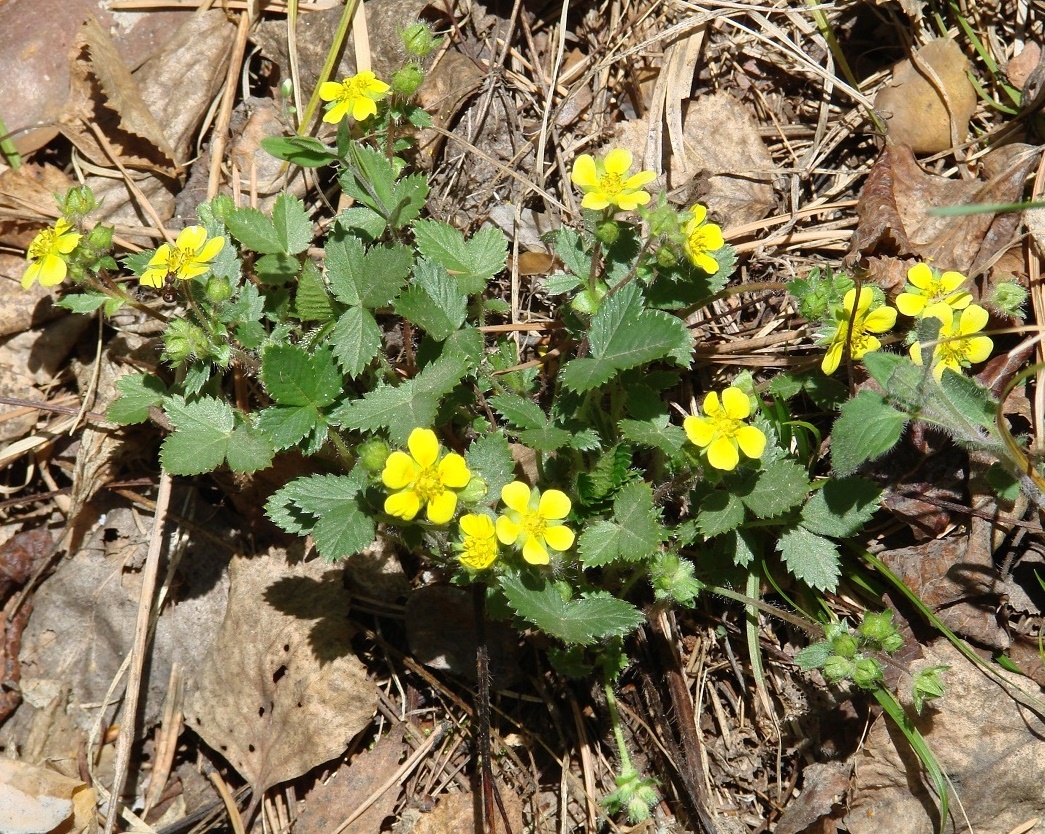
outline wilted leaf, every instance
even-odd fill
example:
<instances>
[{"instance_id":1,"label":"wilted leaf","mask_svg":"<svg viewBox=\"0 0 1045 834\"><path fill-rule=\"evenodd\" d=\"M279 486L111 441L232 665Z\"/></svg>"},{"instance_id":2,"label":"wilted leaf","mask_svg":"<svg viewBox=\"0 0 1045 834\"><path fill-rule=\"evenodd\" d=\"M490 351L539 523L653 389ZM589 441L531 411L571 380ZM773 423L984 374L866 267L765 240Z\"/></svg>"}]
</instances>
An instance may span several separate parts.
<instances>
[{"instance_id":1,"label":"wilted leaf","mask_svg":"<svg viewBox=\"0 0 1045 834\"><path fill-rule=\"evenodd\" d=\"M16 760L2 759L0 763L0 829L6 834L33 834L58 830L93 832L97 830L95 815L96 796L94 789L83 783L47 769Z\"/></svg>"}]
</instances>

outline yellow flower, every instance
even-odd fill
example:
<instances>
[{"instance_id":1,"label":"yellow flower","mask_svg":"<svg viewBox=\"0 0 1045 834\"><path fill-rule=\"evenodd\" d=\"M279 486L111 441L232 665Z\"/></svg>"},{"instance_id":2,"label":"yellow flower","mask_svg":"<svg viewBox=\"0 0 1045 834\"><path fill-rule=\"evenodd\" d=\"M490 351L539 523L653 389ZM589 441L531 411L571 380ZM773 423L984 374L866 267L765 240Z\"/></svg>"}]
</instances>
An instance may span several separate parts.
<instances>
[{"instance_id":1,"label":"yellow flower","mask_svg":"<svg viewBox=\"0 0 1045 834\"><path fill-rule=\"evenodd\" d=\"M933 374L937 381L941 379L945 369L949 368L957 373L961 373L963 368L986 360L993 349L993 342L988 336L976 335L986 326L989 316L985 309L977 305L971 305L958 312L952 312L947 306L932 310L931 314L942 322L933 352L932 363ZM916 341L910 348L911 357L917 365L922 365L922 345Z\"/></svg>"},{"instance_id":2,"label":"yellow flower","mask_svg":"<svg viewBox=\"0 0 1045 834\"><path fill-rule=\"evenodd\" d=\"M585 192L581 205L585 209L601 210L613 205L622 210L634 210L637 206L647 204L652 197L641 188L656 178L654 171L644 170L630 177L626 176L632 164L632 153L623 149L613 149L603 159L597 160L586 154L579 155L573 165L571 181Z\"/></svg>"},{"instance_id":3,"label":"yellow flower","mask_svg":"<svg viewBox=\"0 0 1045 834\"><path fill-rule=\"evenodd\" d=\"M523 558L531 564L540 565L548 564L550 560L549 549L561 552L568 550L574 543L575 533L563 524L572 507L569 497L559 490L551 489L542 493L536 488L530 489L525 483L515 481L504 486L501 492L501 499L508 509L506 513L498 517L496 524L496 534L502 544L521 546Z\"/></svg>"},{"instance_id":4,"label":"yellow flower","mask_svg":"<svg viewBox=\"0 0 1045 834\"><path fill-rule=\"evenodd\" d=\"M710 275L717 273L720 265L709 253L720 249L725 243L720 225L706 223L707 207L698 204L691 208L692 217L685 225L683 231L683 250L693 264Z\"/></svg>"},{"instance_id":5,"label":"yellow flower","mask_svg":"<svg viewBox=\"0 0 1045 834\"><path fill-rule=\"evenodd\" d=\"M168 276L186 281L205 274L210 270L210 263L221 251L225 242L223 237L208 238L206 230L200 225L186 227L180 231L173 246L166 244L161 245L148 263L146 268L140 279L140 284L157 288L163 287Z\"/></svg>"},{"instance_id":6,"label":"yellow flower","mask_svg":"<svg viewBox=\"0 0 1045 834\"><path fill-rule=\"evenodd\" d=\"M836 311L838 323L835 331L831 337L827 352L822 362L822 369L825 374L832 374L839 367L846 344L848 343L853 360L858 360L868 353L880 349L881 341L873 335L887 332L895 325L897 312L894 308L885 306L869 311L874 295L870 287L861 287L858 302L855 288L848 291L843 298L842 310Z\"/></svg>"},{"instance_id":7,"label":"yellow flower","mask_svg":"<svg viewBox=\"0 0 1045 834\"><path fill-rule=\"evenodd\" d=\"M461 552L457 558L467 567L477 572L486 569L496 560L498 551L498 542L493 521L487 515L477 514L466 514L460 517L459 523L462 534Z\"/></svg>"},{"instance_id":8,"label":"yellow flower","mask_svg":"<svg viewBox=\"0 0 1045 834\"><path fill-rule=\"evenodd\" d=\"M81 238L81 234L73 231L72 224L64 218L59 218L53 227L42 230L35 236L28 249L26 258L29 264L23 275L21 283L24 289L28 289L38 280L42 286L49 287L60 284L66 278L68 265L65 257L74 251Z\"/></svg>"},{"instance_id":9,"label":"yellow flower","mask_svg":"<svg viewBox=\"0 0 1045 834\"><path fill-rule=\"evenodd\" d=\"M411 432L407 442L409 453L397 450L388 455L382 474L382 482L391 491L384 503L384 511L390 515L409 521L416 517L422 506L426 507L427 519L434 524L445 524L450 521L456 509L458 498L456 491L467 486L472 476L462 456L456 453L449 453L439 459L440 445L433 430L417 428Z\"/></svg>"},{"instance_id":10,"label":"yellow flower","mask_svg":"<svg viewBox=\"0 0 1045 834\"><path fill-rule=\"evenodd\" d=\"M948 271L938 275L926 264L919 263L907 270L908 286L896 297L896 306L900 313L913 317L920 317L933 314L933 308L939 304L954 311L967 308L972 300L971 293L959 289L967 278L959 272Z\"/></svg>"},{"instance_id":11,"label":"yellow flower","mask_svg":"<svg viewBox=\"0 0 1045 834\"><path fill-rule=\"evenodd\" d=\"M704 416L687 416L682 427L691 443L707 451L708 462L714 468L726 471L735 469L740 459L738 450L754 460L762 456L767 440L764 433L759 428L743 423L750 415L750 399L741 389L731 386L722 391L721 400L716 392L708 392L703 403Z\"/></svg>"},{"instance_id":12,"label":"yellow flower","mask_svg":"<svg viewBox=\"0 0 1045 834\"><path fill-rule=\"evenodd\" d=\"M349 113L357 123L377 113L376 103L386 97L390 89L389 85L377 79L373 71L364 71L339 82L325 82L320 86L319 95L323 101L332 102L323 118L324 122L337 124Z\"/></svg>"}]
</instances>

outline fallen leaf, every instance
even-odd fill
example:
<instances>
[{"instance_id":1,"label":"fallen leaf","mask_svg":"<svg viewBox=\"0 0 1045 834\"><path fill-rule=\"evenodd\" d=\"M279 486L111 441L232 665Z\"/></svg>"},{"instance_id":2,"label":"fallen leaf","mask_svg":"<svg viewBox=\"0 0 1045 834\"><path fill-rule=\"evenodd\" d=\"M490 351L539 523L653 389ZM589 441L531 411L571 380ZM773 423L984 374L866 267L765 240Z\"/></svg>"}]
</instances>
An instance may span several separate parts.
<instances>
[{"instance_id":1,"label":"fallen leaf","mask_svg":"<svg viewBox=\"0 0 1045 834\"><path fill-rule=\"evenodd\" d=\"M918 717L910 704L909 686L898 691L912 725L924 736L961 799L961 811L952 797L951 814L945 832L974 830L980 834L1007 834L1026 820L1045 816L1045 795L1040 788L1045 781L1045 722L1015 701L943 638L924 647L924 659L912 663L912 672L936 665L950 665L942 677L946 690L944 697L935 701ZM852 760L855 766L848 813L842 824L852 834L905 834L936 831L938 826L937 799L929 794L923 767L894 723L881 717L871 728L865 744ZM998 674L1015 687L1035 689L1026 678L995 668ZM962 814L968 815L968 829Z\"/></svg>"},{"instance_id":2,"label":"fallen leaf","mask_svg":"<svg viewBox=\"0 0 1045 834\"><path fill-rule=\"evenodd\" d=\"M280 553L234 558L230 566L230 596L224 622L192 685L193 695L187 699L186 724L218 752L252 785L255 805L269 786L297 777L343 753L354 736L369 725L375 709L376 693L363 665L353 653L347 615L351 598L341 583L341 571L319 560L289 564Z\"/></svg>"},{"instance_id":3,"label":"fallen leaf","mask_svg":"<svg viewBox=\"0 0 1045 834\"><path fill-rule=\"evenodd\" d=\"M1041 46L1033 41L1027 41L1020 52L1007 62L1004 69L1007 79L1014 87L1022 89L1033 72L1041 62L1042 52Z\"/></svg>"},{"instance_id":4,"label":"fallen leaf","mask_svg":"<svg viewBox=\"0 0 1045 834\"><path fill-rule=\"evenodd\" d=\"M892 80L880 87L873 106L885 116L889 138L896 143L910 146L916 153L938 153L966 141L970 121L977 104L977 93L968 78L969 63L959 45L950 39L940 38L926 44L916 51L914 59L906 59L894 67Z\"/></svg>"},{"instance_id":5,"label":"fallen leaf","mask_svg":"<svg viewBox=\"0 0 1045 834\"><path fill-rule=\"evenodd\" d=\"M1040 148L1021 144L1006 145L993 150L983 158L981 179L969 181L950 179L927 173L917 163L909 147L887 143L868 175L857 204L858 223L845 262L850 267L871 256L915 257L932 262L939 269L958 271L971 277L981 274L1009 247L1019 227L1019 213L979 213L961 216L937 216L930 213L936 207L988 203L1009 203L1021 200L1027 177L1036 164Z\"/></svg>"},{"instance_id":6,"label":"fallen leaf","mask_svg":"<svg viewBox=\"0 0 1045 834\"><path fill-rule=\"evenodd\" d=\"M835 806L840 803L848 789L852 769L851 764L838 762L808 764L802 771L803 788L797 799L788 804L775 826L775 834L800 834L822 818L831 814Z\"/></svg>"},{"instance_id":7,"label":"fallen leaf","mask_svg":"<svg viewBox=\"0 0 1045 834\"><path fill-rule=\"evenodd\" d=\"M94 790L84 783L53 772L45 768L10 759L0 759L0 834L40 834L57 830L84 832L96 832L95 811L96 799Z\"/></svg>"}]
</instances>

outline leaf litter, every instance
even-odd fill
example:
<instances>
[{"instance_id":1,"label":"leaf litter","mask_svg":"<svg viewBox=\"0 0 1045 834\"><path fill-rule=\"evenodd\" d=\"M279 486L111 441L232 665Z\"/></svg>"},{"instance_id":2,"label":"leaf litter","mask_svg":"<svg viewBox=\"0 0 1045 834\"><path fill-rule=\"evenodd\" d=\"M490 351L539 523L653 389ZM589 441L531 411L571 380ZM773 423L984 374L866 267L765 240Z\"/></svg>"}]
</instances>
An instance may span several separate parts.
<instances>
[{"instance_id":1,"label":"leaf litter","mask_svg":"<svg viewBox=\"0 0 1045 834\"><path fill-rule=\"evenodd\" d=\"M450 5L432 15L453 36L421 94L441 130L418 137L434 178L430 214L472 233L490 216L519 236L565 206L534 197L548 191L569 204L563 176L575 154L617 142L663 175L680 205L703 197L744 243L743 281L770 284L844 257L894 294L914 257L974 276L981 295L1002 272L1027 280L1019 213L935 216L938 206L1017 201L1023 196L1041 154L1033 133L990 142L1006 120L963 87L965 60L981 77L986 71L962 36L932 48L934 32L915 7L849 2L832 11L831 24L846 55L880 53L853 89L808 11L783 3L761 7L710 6L698 15L682 4L571 8L565 22L522 5L515 16L473 3ZM1 97L0 114L21 139L42 121L68 138L20 146L39 153L20 171L0 171L0 329L10 412L4 412L4 542L43 532L60 546L50 573L35 578L22 605L21 679L7 677L25 700L0 730L0 744L24 771L49 763L72 781L40 797L89 796L78 762L89 760L99 789L111 782L110 726L125 720L110 693L131 644L155 481L156 440L142 430L116 434L102 424L68 434L79 406L103 411L91 381L99 350L108 368L155 364L156 355L55 317L42 292L20 292L21 250L54 208L48 196L79 175L106 197L104 216L119 222L131 248L154 246L166 229L191 220L214 168L225 192L259 207L275 195L281 172L257 147L287 116L277 86L297 59L303 86L316 77L326 51L284 45L313 46L306 26L292 33L280 8L266 9L253 37L259 54L244 76L250 90L229 122L210 122L227 76L236 28L226 9L207 11L173 25L156 10L137 14L165 32L151 55L128 56L118 10L69 31L72 61L53 48L47 15L8 2L0 15L18 12L25 42L73 84L69 99L42 69L16 89L51 109L22 112ZM169 824L199 813L216 830L230 805L187 762L202 755L226 783L253 787L252 802L274 830L331 831L339 804L360 804L399 769L438 722L466 722L473 688L440 647L408 652L420 620L403 613L402 598L418 592L402 579L372 588L319 561L287 556L256 511L276 484L219 478L183 486L173 527L185 550L165 583L147 672L130 797L139 796L158 750L169 681L177 666L187 670L186 725L165 797L150 813ZM809 683L790 663L790 636L773 618L759 622L776 718L757 710L755 688L738 654L737 611L710 604L679 614L675 631L689 701L700 750L650 705L670 703L647 690L673 670L642 654L647 691L624 687L627 732L668 788L662 822L695 825L679 774L702 778L715 826L724 831L866 830L892 824L931 830L917 763L876 712ZM1040 626L1041 601L1019 561L1042 553L1040 530L1000 503L936 438L915 438L876 468L885 481L918 467L913 496L890 506L904 532L874 543L942 619L983 651L1025 644ZM945 644L919 636L923 664L949 663L948 694L920 726L959 789L975 831L1007 831L1042 815L1039 721ZM528 693L504 693L495 727L504 793L526 797L513 829L595 826L592 797L607 792L613 769L596 695L553 680L524 663ZM706 329L697 376L703 386L749 364L767 373L812 353L804 324L780 293L751 292L724 297ZM389 816L446 831L470 819L469 744L451 732L379 799L359 830L379 831ZM421 3L364 3L370 26L344 55L345 67L393 65L396 23L426 11ZM977 5L975 24L997 32L989 44L1002 65L1041 41L1040 20L1017 31L1013 9L999 1ZM300 22L327 31L341 8L303 3ZM879 90L889 136L881 145L865 109ZM540 283L518 284L518 310L542 310ZM319 188L301 178L291 186L328 223ZM988 520L1002 514L1008 530L1025 529L1018 553ZM969 122L974 143L938 160L917 157L965 141ZM766 348L764 338L784 328L794 349ZM82 822L71 806L49 803L54 820ZM224 158L210 156L217 130L232 132ZM906 70L894 65L912 39L923 45ZM923 98L930 103L901 129L902 110ZM462 606L452 593L426 613ZM704 763L702 774L683 763L690 753ZM394 546L372 559L398 563ZM1020 599L1019 620L1004 605ZM0 783L25 791L13 774Z\"/></svg>"}]
</instances>

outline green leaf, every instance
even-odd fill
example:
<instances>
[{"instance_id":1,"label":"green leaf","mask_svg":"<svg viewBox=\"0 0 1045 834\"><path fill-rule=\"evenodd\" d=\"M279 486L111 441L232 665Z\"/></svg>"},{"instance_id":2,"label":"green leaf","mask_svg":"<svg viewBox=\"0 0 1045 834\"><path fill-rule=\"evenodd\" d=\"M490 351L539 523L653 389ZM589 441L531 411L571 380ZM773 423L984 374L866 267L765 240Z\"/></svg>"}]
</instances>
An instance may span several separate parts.
<instances>
[{"instance_id":1,"label":"green leaf","mask_svg":"<svg viewBox=\"0 0 1045 834\"><path fill-rule=\"evenodd\" d=\"M345 427L365 431L387 428L392 441L398 445L403 445L413 428L433 426L440 399L454 389L468 372L467 362L460 355L450 354L433 362L412 379L395 386L381 386L366 394L363 398L346 402L335 411L334 418L340 421Z\"/></svg>"},{"instance_id":2,"label":"green leaf","mask_svg":"<svg viewBox=\"0 0 1045 834\"><path fill-rule=\"evenodd\" d=\"M248 249L261 254L279 254L285 251L272 221L258 210L250 207L242 207L234 210L226 216L226 225L234 238Z\"/></svg>"},{"instance_id":3,"label":"green leaf","mask_svg":"<svg viewBox=\"0 0 1045 834\"><path fill-rule=\"evenodd\" d=\"M604 593L593 594L585 598L570 600L564 599L559 589L542 576L507 574L501 577L501 586L509 605L516 614L548 634L569 644L589 645L607 637L622 637L638 627L644 619L643 614L631 604Z\"/></svg>"},{"instance_id":4,"label":"green leaf","mask_svg":"<svg viewBox=\"0 0 1045 834\"><path fill-rule=\"evenodd\" d=\"M856 534L873 515L879 504L881 491L877 485L865 479L854 477L827 480L822 489L813 493L801 511L801 523L807 529L816 534L838 538L845 538Z\"/></svg>"},{"instance_id":5,"label":"green leaf","mask_svg":"<svg viewBox=\"0 0 1045 834\"><path fill-rule=\"evenodd\" d=\"M889 451L899 440L908 416L890 406L881 394L864 389L842 406L840 416L834 424L832 431L831 459L834 470L841 475L849 475L864 463Z\"/></svg>"},{"instance_id":6,"label":"green leaf","mask_svg":"<svg viewBox=\"0 0 1045 834\"><path fill-rule=\"evenodd\" d=\"M374 541L375 529L373 520L367 515L359 493L365 480L354 472L347 476L318 475L296 479L272 495L266 505L266 513L273 522L288 532L299 534L312 533L318 550L323 559L334 560L360 552Z\"/></svg>"},{"instance_id":7,"label":"green leaf","mask_svg":"<svg viewBox=\"0 0 1045 834\"><path fill-rule=\"evenodd\" d=\"M88 290L81 291L69 294L53 302L54 306L80 314L87 314L92 313L104 305L110 300L110 296L104 293Z\"/></svg>"},{"instance_id":8,"label":"green leaf","mask_svg":"<svg viewBox=\"0 0 1045 834\"><path fill-rule=\"evenodd\" d=\"M462 292L468 295L483 292L488 280L504 268L507 255L507 240L501 231L493 227L481 230L468 240L458 231L446 223L430 220L420 220L414 224L415 241L419 252L425 257L443 266L457 281Z\"/></svg>"},{"instance_id":9,"label":"green leaf","mask_svg":"<svg viewBox=\"0 0 1045 834\"><path fill-rule=\"evenodd\" d=\"M542 285L546 294L551 295L558 295L568 293L582 286L582 280L574 274L559 272L549 276L542 281Z\"/></svg>"},{"instance_id":10,"label":"green leaf","mask_svg":"<svg viewBox=\"0 0 1045 834\"><path fill-rule=\"evenodd\" d=\"M570 445L573 437L569 431L549 425L539 429L519 430L516 434L521 443L539 452L549 453Z\"/></svg>"},{"instance_id":11,"label":"green leaf","mask_svg":"<svg viewBox=\"0 0 1045 834\"><path fill-rule=\"evenodd\" d=\"M467 296L459 289L459 282L449 275L441 265L423 258L415 266L412 280L408 289L400 295L395 304L396 313L425 331L437 341L444 341L463 324L466 316Z\"/></svg>"},{"instance_id":12,"label":"green leaf","mask_svg":"<svg viewBox=\"0 0 1045 834\"><path fill-rule=\"evenodd\" d=\"M839 567L840 557L836 545L830 540L820 536L800 526L796 526L782 533L777 541L777 548L788 570L796 577L816 589L830 592L836 589L840 573Z\"/></svg>"},{"instance_id":13,"label":"green leaf","mask_svg":"<svg viewBox=\"0 0 1045 834\"><path fill-rule=\"evenodd\" d=\"M306 260L302 266L294 299L294 314L302 321L313 321L324 322L328 321L333 317L335 310L331 295L327 288L321 272L312 260Z\"/></svg>"},{"instance_id":14,"label":"green leaf","mask_svg":"<svg viewBox=\"0 0 1045 834\"><path fill-rule=\"evenodd\" d=\"M549 419L542 409L533 401L510 393L503 393L488 398L488 402L503 418L516 427L523 429L538 429L549 425Z\"/></svg>"},{"instance_id":15,"label":"green leaf","mask_svg":"<svg viewBox=\"0 0 1045 834\"><path fill-rule=\"evenodd\" d=\"M325 418L314 405L296 406L275 405L263 410L258 417L259 428L270 438L276 449L281 450L292 447L312 432L312 438L305 453L312 454L318 452L326 438L327 426Z\"/></svg>"},{"instance_id":16,"label":"green leaf","mask_svg":"<svg viewBox=\"0 0 1045 834\"><path fill-rule=\"evenodd\" d=\"M620 371L660 359L671 357L677 364L688 366L692 352L692 340L683 322L676 317L662 312L646 310L638 284L632 283L604 301L592 319L588 337L591 357L571 360L562 369L562 382L571 390L582 393L603 384L613 378Z\"/></svg>"},{"instance_id":17,"label":"green leaf","mask_svg":"<svg viewBox=\"0 0 1045 834\"><path fill-rule=\"evenodd\" d=\"M396 202L394 192L396 173L391 162L382 152L352 141L346 149L345 169L339 178L342 189L358 202L376 212L387 220L391 219L396 210Z\"/></svg>"},{"instance_id":18,"label":"green leaf","mask_svg":"<svg viewBox=\"0 0 1045 834\"><path fill-rule=\"evenodd\" d=\"M290 344L274 344L265 349L262 356L261 377L266 389L278 404L292 406L312 406L319 408L331 405L341 392L343 379L330 351L324 348L318 349L311 355L301 347Z\"/></svg>"},{"instance_id":19,"label":"green leaf","mask_svg":"<svg viewBox=\"0 0 1045 834\"><path fill-rule=\"evenodd\" d=\"M335 151L313 137L299 136L283 137L269 136L261 139L260 144L262 149L274 157L302 167L318 167L329 164L337 160L337 155Z\"/></svg>"},{"instance_id":20,"label":"green leaf","mask_svg":"<svg viewBox=\"0 0 1045 834\"><path fill-rule=\"evenodd\" d=\"M160 406L167 395L167 389L160 379L150 374L141 373L121 376L115 383L120 395L108 408L106 414L108 419L121 425L129 425L141 423L149 419L149 408Z\"/></svg>"},{"instance_id":21,"label":"green leaf","mask_svg":"<svg viewBox=\"0 0 1045 834\"><path fill-rule=\"evenodd\" d=\"M413 264L413 255L407 247L397 244L389 246L373 246L365 250L362 241L350 235L343 235L327 242L326 259L327 274L331 289L336 297L345 304L375 309L388 305L401 291Z\"/></svg>"},{"instance_id":22,"label":"green leaf","mask_svg":"<svg viewBox=\"0 0 1045 834\"><path fill-rule=\"evenodd\" d=\"M483 435L471 444L465 455L465 459L469 469L484 480L488 488L487 500L497 499L502 487L515 479L515 463L507 440L501 430Z\"/></svg>"},{"instance_id":23,"label":"green leaf","mask_svg":"<svg viewBox=\"0 0 1045 834\"><path fill-rule=\"evenodd\" d=\"M162 444L160 455L161 463L168 472L175 475L192 475L214 470L221 466L228 454L230 468L240 472L248 472L267 467L271 462L273 451L270 445L239 418L228 403L212 398L205 397L188 403L180 395L166 398L164 410L174 429Z\"/></svg>"},{"instance_id":24,"label":"green leaf","mask_svg":"<svg viewBox=\"0 0 1045 834\"><path fill-rule=\"evenodd\" d=\"M631 464L631 451L625 444L616 444L601 455L596 463L588 471L577 473L577 492L583 504L590 505L603 501L615 493L629 476L629 468Z\"/></svg>"},{"instance_id":25,"label":"green leaf","mask_svg":"<svg viewBox=\"0 0 1045 834\"><path fill-rule=\"evenodd\" d=\"M647 420L634 420L624 419L619 421L618 426L621 438L635 444L660 449L670 458L681 458L682 449L686 441L686 437L682 428L669 425L667 414Z\"/></svg>"},{"instance_id":26,"label":"green leaf","mask_svg":"<svg viewBox=\"0 0 1045 834\"><path fill-rule=\"evenodd\" d=\"M591 271L591 256L584 242L576 232L563 225L550 235L557 255L569 271L580 278L587 277Z\"/></svg>"},{"instance_id":27,"label":"green leaf","mask_svg":"<svg viewBox=\"0 0 1045 834\"><path fill-rule=\"evenodd\" d=\"M707 539L735 529L743 523L745 515L744 504L738 496L724 489L717 489L712 492L701 502L697 520L697 528Z\"/></svg>"},{"instance_id":28,"label":"green leaf","mask_svg":"<svg viewBox=\"0 0 1045 834\"><path fill-rule=\"evenodd\" d=\"M209 362L196 361L191 363L186 369L184 378L181 386L184 397L191 397L201 392L212 377L213 369Z\"/></svg>"},{"instance_id":29,"label":"green leaf","mask_svg":"<svg viewBox=\"0 0 1045 834\"><path fill-rule=\"evenodd\" d=\"M312 226L302 201L296 197L283 193L276 199L273 209L272 219L277 239L280 243L282 252L289 254L297 254L307 249L312 240Z\"/></svg>"},{"instance_id":30,"label":"green leaf","mask_svg":"<svg viewBox=\"0 0 1045 834\"><path fill-rule=\"evenodd\" d=\"M753 481L748 478L744 484L744 489L738 492L740 498L746 507L758 518L769 518L779 515L803 502L809 490L809 482L805 468L791 460L784 459L772 462L762 470L755 473Z\"/></svg>"},{"instance_id":31,"label":"green leaf","mask_svg":"<svg viewBox=\"0 0 1045 834\"><path fill-rule=\"evenodd\" d=\"M619 561L634 562L648 559L658 552L661 544L667 537L667 532L660 522L660 515L653 502L652 488L644 481L632 481L621 488L613 503L613 519L595 522L587 527L579 537L579 550L583 565L587 567L596 567Z\"/></svg>"},{"instance_id":32,"label":"green leaf","mask_svg":"<svg viewBox=\"0 0 1045 834\"><path fill-rule=\"evenodd\" d=\"M993 432L996 428L997 411L998 405L988 390L974 380L954 371L944 371L940 384L943 393L952 408L958 411L962 418L973 425ZM945 409L934 409L934 412L946 413Z\"/></svg>"},{"instance_id":33,"label":"green leaf","mask_svg":"<svg viewBox=\"0 0 1045 834\"><path fill-rule=\"evenodd\" d=\"M231 436L226 453L229 468L236 472L245 474L268 468L271 464L274 454L274 450L268 439L245 422L241 422L234 430Z\"/></svg>"},{"instance_id":34,"label":"green leaf","mask_svg":"<svg viewBox=\"0 0 1045 834\"><path fill-rule=\"evenodd\" d=\"M327 339L337 360L346 374L353 378L357 377L377 354L382 344L382 332L371 312L361 307L351 307L338 318Z\"/></svg>"},{"instance_id":35,"label":"green leaf","mask_svg":"<svg viewBox=\"0 0 1045 834\"><path fill-rule=\"evenodd\" d=\"M283 285L296 278L301 270L301 263L296 257L283 253L265 254L254 263L254 273L262 283L270 285Z\"/></svg>"},{"instance_id":36,"label":"green leaf","mask_svg":"<svg viewBox=\"0 0 1045 834\"><path fill-rule=\"evenodd\" d=\"M830 642L826 641L820 641L804 648L797 652L794 658L794 662L801 668L808 671L823 668L828 658L834 653Z\"/></svg>"}]
</instances>

